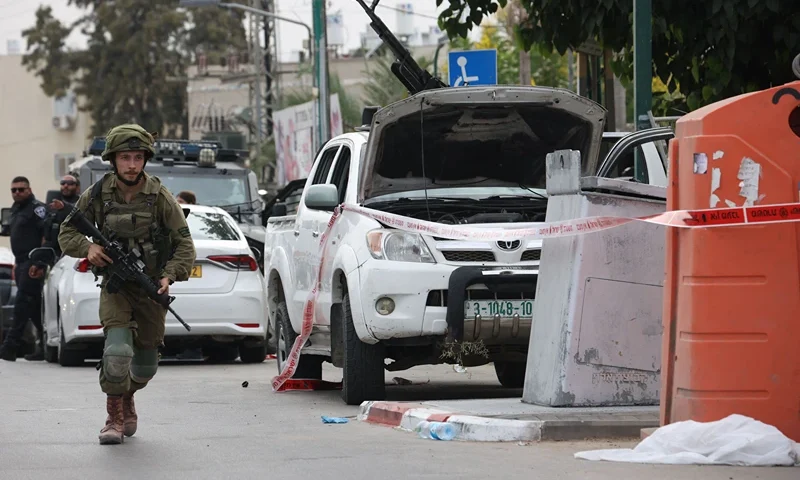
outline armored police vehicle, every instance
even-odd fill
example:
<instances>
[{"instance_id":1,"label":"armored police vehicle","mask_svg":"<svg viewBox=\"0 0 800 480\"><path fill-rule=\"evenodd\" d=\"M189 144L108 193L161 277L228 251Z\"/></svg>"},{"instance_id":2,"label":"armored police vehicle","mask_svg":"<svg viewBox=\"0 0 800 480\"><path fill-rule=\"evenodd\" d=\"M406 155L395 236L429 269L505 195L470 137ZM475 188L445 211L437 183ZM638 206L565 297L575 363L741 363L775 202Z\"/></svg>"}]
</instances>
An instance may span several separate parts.
<instances>
[{"instance_id":1,"label":"armored police vehicle","mask_svg":"<svg viewBox=\"0 0 800 480\"><path fill-rule=\"evenodd\" d=\"M196 195L198 204L220 207L229 212L238 222L260 265L265 233L264 202L259 194L257 177L253 171L243 165L248 154L246 150L225 149L220 142L203 140L182 140L160 139L155 142L156 155L146 164L145 171L160 178L161 182L174 194L187 189ZM101 155L105 147L105 137L95 137L82 159L70 165L68 173L79 179L83 191L112 169L110 163L102 160ZM214 154L199 154L206 149Z\"/></svg>"}]
</instances>

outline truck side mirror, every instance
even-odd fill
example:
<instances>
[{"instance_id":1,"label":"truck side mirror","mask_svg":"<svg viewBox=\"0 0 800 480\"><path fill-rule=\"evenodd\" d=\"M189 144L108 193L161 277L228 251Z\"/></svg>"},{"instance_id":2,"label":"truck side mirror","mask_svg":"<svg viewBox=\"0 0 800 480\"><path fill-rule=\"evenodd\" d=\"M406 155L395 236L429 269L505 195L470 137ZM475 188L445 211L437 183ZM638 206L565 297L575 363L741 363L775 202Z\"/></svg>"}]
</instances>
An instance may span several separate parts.
<instances>
[{"instance_id":1,"label":"truck side mirror","mask_svg":"<svg viewBox=\"0 0 800 480\"><path fill-rule=\"evenodd\" d=\"M11 214L12 208L2 208L0 211L0 236L10 236L10 232Z\"/></svg>"},{"instance_id":2,"label":"truck side mirror","mask_svg":"<svg viewBox=\"0 0 800 480\"><path fill-rule=\"evenodd\" d=\"M271 212L271 216L281 217L282 216L286 216L288 211L287 208L286 204L282 203L277 203L272 207Z\"/></svg>"},{"instance_id":3,"label":"truck side mirror","mask_svg":"<svg viewBox=\"0 0 800 480\"><path fill-rule=\"evenodd\" d=\"M287 206L283 203L275 203L268 209L263 210L261 214L262 226L266 227L268 224L268 219L272 217L279 217L287 215Z\"/></svg>"},{"instance_id":4,"label":"truck side mirror","mask_svg":"<svg viewBox=\"0 0 800 480\"><path fill-rule=\"evenodd\" d=\"M305 196L304 203L307 208L326 211L333 211L339 204L338 188L334 185L328 184L317 184L309 187Z\"/></svg>"}]
</instances>

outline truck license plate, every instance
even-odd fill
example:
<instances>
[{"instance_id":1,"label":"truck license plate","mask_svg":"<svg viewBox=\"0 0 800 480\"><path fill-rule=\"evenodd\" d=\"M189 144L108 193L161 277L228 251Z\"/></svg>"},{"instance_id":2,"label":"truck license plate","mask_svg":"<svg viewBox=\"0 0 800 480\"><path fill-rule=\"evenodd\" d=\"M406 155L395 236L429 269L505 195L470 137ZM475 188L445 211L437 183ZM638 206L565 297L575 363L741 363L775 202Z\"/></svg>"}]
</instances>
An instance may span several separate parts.
<instances>
[{"instance_id":1,"label":"truck license plate","mask_svg":"<svg viewBox=\"0 0 800 480\"><path fill-rule=\"evenodd\" d=\"M503 317L511 317L516 314L524 318L532 318L534 300L471 300L465 302L465 318L473 318L477 315L492 317L496 315Z\"/></svg>"}]
</instances>

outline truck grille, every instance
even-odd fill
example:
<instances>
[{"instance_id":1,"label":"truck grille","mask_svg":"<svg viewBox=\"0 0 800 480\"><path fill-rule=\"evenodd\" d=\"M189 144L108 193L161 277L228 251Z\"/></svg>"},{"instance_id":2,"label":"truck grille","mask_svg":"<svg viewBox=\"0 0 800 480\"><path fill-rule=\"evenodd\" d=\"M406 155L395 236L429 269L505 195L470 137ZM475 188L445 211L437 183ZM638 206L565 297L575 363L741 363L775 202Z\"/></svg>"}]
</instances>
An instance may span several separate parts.
<instances>
[{"instance_id":1,"label":"truck grille","mask_svg":"<svg viewBox=\"0 0 800 480\"><path fill-rule=\"evenodd\" d=\"M528 250L524 252L521 258L521 261L537 261L541 259L541 249L531 249L533 250Z\"/></svg>"},{"instance_id":2,"label":"truck grille","mask_svg":"<svg viewBox=\"0 0 800 480\"><path fill-rule=\"evenodd\" d=\"M443 256L447 261L458 262L495 262L495 256L493 252L489 251L442 251Z\"/></svg>"},{"instance_id":3,"label":"truck grille","mask_svg":"<svg viewBox=\"0 0 800 480\"><path fill-rule=\"evenodd\" d=\"M535 291L517 292L493 292L486 289L467 289L467 301L472 300L510 300L535 299ZM448 290L433 290L428 293L426 301L426 306L435 307L446 307L448 304Z\"/></svg>"}]
</instances>

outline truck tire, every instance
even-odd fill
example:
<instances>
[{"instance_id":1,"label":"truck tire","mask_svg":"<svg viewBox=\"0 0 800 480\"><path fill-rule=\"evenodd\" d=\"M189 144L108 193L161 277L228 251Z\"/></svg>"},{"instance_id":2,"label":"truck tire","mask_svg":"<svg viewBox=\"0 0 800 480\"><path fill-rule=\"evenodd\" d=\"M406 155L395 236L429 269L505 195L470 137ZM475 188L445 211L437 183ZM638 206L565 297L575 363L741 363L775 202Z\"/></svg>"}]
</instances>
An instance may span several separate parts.
<instances>
[{"instance_id":1,"label":"truck tire","mask_svg":"<svg viewBox=\"0 0 800 480\"><path fill-rule=\"evenodd\" d=\"M358 405L367 400L383 400L385 396L385 383L384 348L382 344L368 344L361 341L356 332L353 322L348 293L345 290L341 306L342 312L342 338L344 342L344 356L343 375L341 395L344 402L349 405Z\"/></svg>"},{"instance_id":2,"label":"truck tire","mask_svg":"<svg viewBox=\"0 0 800 480\"><path fill-rule=\"evenodd\" d=\"M299 336L294 330L289 319L288 309L284 300L277 304L275 327L275 334L277 341L277 365L279 374L282 372L283 366L287 359L296 340ZM292 378L322 380L322 364L325 357L314 355L303 355L301 354Z\"/></svg>"},{"instance_id":3,"label":"truck tire","mask_svg":"<svg viewBox=\"0 0 800 480\"><path fill-rule=\"evenodd\" d=\"M522 388L524 384L526 369L526 362L494 362L494 366L497 378L503 387L510 388Z\"/></svg>"}]
</instances>

